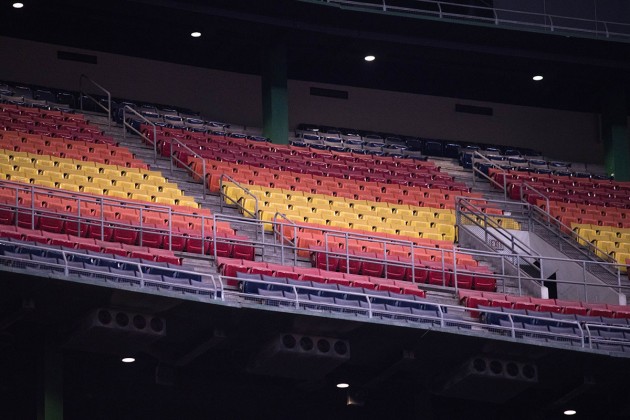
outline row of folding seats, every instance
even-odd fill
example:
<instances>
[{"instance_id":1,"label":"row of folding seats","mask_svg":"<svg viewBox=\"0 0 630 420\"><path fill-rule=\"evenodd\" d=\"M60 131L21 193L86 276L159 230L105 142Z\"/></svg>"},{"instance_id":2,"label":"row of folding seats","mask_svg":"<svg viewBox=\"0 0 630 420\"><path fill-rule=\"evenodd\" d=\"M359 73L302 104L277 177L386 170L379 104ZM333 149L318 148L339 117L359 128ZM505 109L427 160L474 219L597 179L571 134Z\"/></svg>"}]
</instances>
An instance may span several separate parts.
<instances>
[{"instance_id":1,"label":"row of folding seats","mask_svg":"<svg viewBox=\"0 0 630 420\"><path fill-rule=\"evenodd\" d=\"M472 258L470 264L466 264L469 260L461 259L455 264L450 257L448 261L427 253L427 250L420 248L418 252L414 252L414 258L398 256L384 255L375 252L353 251L333 251L321 246L311 246L311 262L314 267L331 271L337 271L345 273L367 275L373 277L382 277L394 280L403 280L415 283L446 287L457 287L461 289L471 289L483 291L497 291L497 279L487 267L479 266Z\"/></svg>"},{"instance_id":2,"label":"row of folding seats","mask_svg":"<svg viewBox=\"0 0 630 420\"><path fill-rule=\"evenodd\" d=\"M122 252L134 252L147 251L134 249L133 246L150 247L150 253L163 255L162 249L172 256L172 251L178 251L208 255L213 254L221 256L236 256L250 259L254 259L254 247L247 242L247 237L236 235L228 223L219 221L215 227L211 218L202 219L198 216L181 214L171 219L171 225L142 222L138 222L139 213L129 209L123 213L105 209L103 215L104 224L100 216L88 216L86 211L81 217L68 216L64 211L57 212L31 213L30 208L19 212L3 207L0 211L0 233L18 239L28 235L33 240L45 243L52 241L59 244L68 245L74 242L93 249L95 240L98 247L124 248ZM174 219L182 223L182 227L175 226ZM201 225L197 223L205 222L203 236ZM94 207L100 211L100 207Z\"/></svg>"},{"instance_id":3,"label":"row of folding seats","mask_svg":"<svg viewBox=\"0 0 630 420\"><path fill-rule=\"evenodd\" d=\"M193 197L186 197L176 185L165 180L160 173L152 172L137 168L130 168L59 158L43 155L34 158L23 152L13 152L0 149L0 177L11 181L37 185L48 188L55 188L70 191L115 197L125 199L129 198L142 201L151 201L161 204L172 204L193 207L199 207Z\"/></svg>"},{"instance_id":4,"label":"row of folding seats","mask_svg":"<svg viewBox=\"0 0 630 420\"><path fill-rule=\"evenodd\" d=\"M86 121L82 114L68 113L63 113L59 114L47 112L33 112L38 108L31 108L17 105L7 104L0 105L0 114L11 119L0 119L0 126L4 127L4 130L49 136L54 136L57 131L60 136L68 135L70 137L88 140L101 143L116 144L113 139L103 134L102 130ZM39 124L41 118L51 119L51 121L75 123L71 125L66 124L67 130L62 130L49 125L43 125ZM80 134L71 128L76 126L80 127Z\"/></svg>"},{"instance_id":5,"label":"row of folding seats","mask_svg":"<svg viewBox=\"0 0 630 420\"><path fill-rule=\"evenodd\" d=\"M172 263L164 260L156 260L110 253L104 250L98 251L72 248L60 246L44 246L40 243L14 240L0 239L0 264L14 268L43 270L55 273L90 279L105 279L113 281L135 284L165 290L195 292L216 289L216 285L209 281L203 281L202 275L194 273L194 267ZM181 286L192 286L194 289L183 288Z\"/></svg>"},{"instance_id":6,"label":"row of folding seats","mask_svg":"<svg viewBox=\"0 0 630 420\"><path fill-rule=\"evenodd\" d=\"M12 150L16 152L26 152L30 154L35 158L39 155L49 155L57 157L63 157L75 159L81 161L99 159L105 159L118 162L125 162L118 166L137 167L147 169L147 165L143 162L135 158L133 153L124 147L107 144L100 144L77 140L62 142L58 139L29 134L26 135L13 132L0 132L0 138L5 149Z\"/></svg>"},{"instance_id":7,"label":"row of folding seats","mask_svg":"<svg viewBox=\"0 0 630 420\"><path fill-rule=\"evenodd\" d=\"M356 180L351 180L296 174L284 171L250 169L239 164L241 169L237 172L233 171L235 164L228 167L221 165L213 165L211 169L207 169L209 190L214 193L219 193L221 184L231 182L226 175L238 183L246 186L251 185L286 190L288 195L300 195L289 191L300 191L306 194L331 194L338 198L345 198L353 200L369 200L383 203L387 202L404 205L450 209L455 209L455 198L459 196L481 198L478 194L462 191L448 191L438 188L431 188L411 187L398 184L387 184ZM422 185L430 185L428 182ZM480 205L485 206L481 201Z\"/></svg>"},{"instance_id":8,"label":"row of folding seats","mask_svg":"<svg viewBox=\"0 0 630 420\"><path fill-rule=\"evenodd\" d=\"M167 249L159 249L145 245L135 246L119 242L115 242L92 238L80 237L72 235L48 232L34 229L30 229L14 226L0 225L0 238L7 238L18 241L27 241L41 245L52 245L78 249L100 253L105 253L124 257L141 258L147 260L177 264L181 264L181 259L175 256L173 252Z\"/></svg>"},{"instance_id":9,"label":"row of folding seats","mask_svg":"<svg viewBox=\"0 0 630 420\"><path fill-rule=\"evenodd\" d=\"M294 221L336 227L395 234L412 237L421 237L439 240L455 241L454 215L451 211L404 205L390 207L389 203L381 203L364 200L358 201L323 195L314 195L306 196L290 190L289 194L279 189L266 188L260 189L250 186L249 195L242 188L226 185L226 194L234 202L241 202L244 214L254 215L257 209L260 220L272 221L278 211ZM254 193L259 193L260 198L253 199ZM267 229L272 231L272 226L268 224ZM413 218L417 220L407 224Z\"/></svg>"},{"instance_id":10,"label":"row of folding seats","mask_svg":"<svg viewBox=\"0 0 630 420\"><path fill-rule=\"evenodd\" d=\"M230 286L239 286L244 277L238 275L244 273L250 276L259 276L247 278L253 281L260 281L271 278L281 278L299 281L302 286L309 287L306 282L311 282L312 286L325 288L324 284L331 285L327 290L337 290L341 287L354 287L359 289L374 290L424 298L427 292L418 288L415 284L409 282L355 274L343 273L315 268L292 266L261 262L224 258L218 257L216 261L219 272L226 277L226 284Z\"/></svg>"},{"instance_id":11,"label":"row of folding seats","mask_svg":"<svg viewBox=\"0 0 630 420\"><path fill-rule=\"evenodd\" d=\"M593 303L555 299L545 299L526 296L518 296L484 292L482 293L467 291L459 291L459 297L460 303L469 308L476 308L480 305L510 309L534 311L540 313L553 313L600 317L609 318L630 318L630 307L623 305L616 305L601 303Z\"/></svg>"}]
</instances>

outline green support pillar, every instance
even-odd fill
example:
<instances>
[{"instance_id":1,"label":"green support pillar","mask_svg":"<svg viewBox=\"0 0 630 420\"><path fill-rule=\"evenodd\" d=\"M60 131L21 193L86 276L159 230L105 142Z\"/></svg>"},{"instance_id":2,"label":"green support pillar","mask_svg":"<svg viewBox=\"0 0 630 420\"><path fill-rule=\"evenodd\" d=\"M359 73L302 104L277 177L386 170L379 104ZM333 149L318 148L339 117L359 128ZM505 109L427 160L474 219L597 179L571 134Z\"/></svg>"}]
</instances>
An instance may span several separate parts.
<instances>
[{"instance_id":1,"label":"green support pillar","mask_svg":"<svg viewBox=\"0 0 630 420\"><path fill-rule=\"evenodd\" d=\"M263 52L262 63L262 84L263 118L263 135L270 138L273 143L288 144L288 105L287 82L287 71L286 48L284 44L277 44L268 48Z\"/></svg>"},{"instance_id":2,"label":"green support pillar","mask_svg":"<svg viewBox=\"0 0 630 420\"><path fill-rule=\"evenodd\" d=\"M37 420L63 420L63 360L61 350L48 340L42 348L41 362L39 370L40 382L38 400L38 413Z\"/></svg>"},{"instance_id":3,"label":"green support pillar","mask_svg":"<svg viewBox=\"0 0 630 420\"><path fill-rule=\"evenodd\" d=\"M607 88L603 98L601 120L602 138L604 146L605 160L605 164L606 170L609 175L614 175L616 180L622 181L626 181L630 180L630 146L628 134L627 113L625 90L619 86Z\"/></svg>"}]
</instances>

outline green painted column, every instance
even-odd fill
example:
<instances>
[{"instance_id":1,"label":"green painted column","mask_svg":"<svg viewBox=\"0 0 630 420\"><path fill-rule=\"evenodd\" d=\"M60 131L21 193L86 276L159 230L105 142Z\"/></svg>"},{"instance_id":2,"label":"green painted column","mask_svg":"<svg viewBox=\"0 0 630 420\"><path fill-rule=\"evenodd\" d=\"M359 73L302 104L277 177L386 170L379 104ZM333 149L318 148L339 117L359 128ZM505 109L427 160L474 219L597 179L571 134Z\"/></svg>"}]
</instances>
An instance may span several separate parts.
<instances>
[{"instance_id":1,"label":"green painted column","mask_svg":"<svg viewBox=\"0 0 630 420\"><path fill-rule=\"evenodd\" d=\"M39 370L40 382L38 401L38 413L37 420L63 420L63 360L61 350L49 341L47 341L42 348L41 362Z\"/></svg>"},{"instance_id":2,"label":"green painted column","mask_svg":"<svg viewBox=\"0 0 630 420\"><path fill-rule=\"evenodd\" d=\"M614 175L616 180L622 181L626 181L630 180L630 140L628 134L627 112L625 91L622 85L607 88L603 96L601 120L602 139L604 144L605 164L607 174Z\"/></svg>"},{"instance_id":3,"label":"green painted column","mask_svg":"<svg viewBox=\"0 0 630 420\"><path fill-rule=\"evenodd\" d=\"M263 51L262 64L262 84L263 118L263 135L270 138L273 143L284 144L288 144L288 104L287 81L287 69L286 48L284 44L276 44L269 47Z\"/></svg>"}]
</instances>

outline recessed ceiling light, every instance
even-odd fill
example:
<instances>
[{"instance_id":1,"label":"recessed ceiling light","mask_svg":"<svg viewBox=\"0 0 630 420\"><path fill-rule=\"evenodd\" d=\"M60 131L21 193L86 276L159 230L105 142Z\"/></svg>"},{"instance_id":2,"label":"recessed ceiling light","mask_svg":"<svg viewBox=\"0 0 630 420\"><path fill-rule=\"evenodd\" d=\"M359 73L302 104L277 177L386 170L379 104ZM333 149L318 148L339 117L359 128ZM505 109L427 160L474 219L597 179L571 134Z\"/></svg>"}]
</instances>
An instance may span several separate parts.
<instances>
[{"instance_id":1,"label":"recessed ceiling light","mask_svg":"<svg viewBox=\"0 0 630 420\"><path fill-rule=\"evenodd\" d=\"M24 4L19 2L13 3L13 8L19 9L24 7Z\"/></svg>"},{"instance_id":2,"label":"recessed ceiling light","mask_svg":"<svg viewBox=\"0 0 630 420\"><path fill-rule=\"evenodd\" d=\"M564 411L564 415L571 416L576 414L577 413L576 410L572 410L570 409Z\"/></svg>"},{"instance_id":3,"label":"recessed ceiling light","mask_svg":"<svg viewBox=\"0 0 630 420\"><path fill-rule=\"evenodd\" d=\"M135 362L135 358L131 357L125 357L120 360L124 363L131 363Z\"/></svg>"},{"instance_id":4,"label":"recessed ceiling light","mask_svg":"<svg viewBox=\"0 0 630 420\"><path fill-rule=\"evenodd\" d=\"M535 81L539 81L543 80L543 76L541 75L536 75L531 78Z\"/></svg>"},{"instance_id":5,"label":"recessed ceiling light","mask_svg":"<svg viewBox=\"0 0 630 420\"><path fill-rule=\"evenodd\" d=\"M190 34L192 38L197 38L201 36L201 33L196 31Z\"/></svg>"},{"instance_id":6,"label":"recessed ceiling light","mask_svg":"<svg viewBox=\"0 0 630 420\"><path fill-rule=\"evenodd\" d=\"M335 386L338 388L342 389L349 388L349 384L347 383L339 383Z\"/></svg>"},{"instance_id":7,"label":"recessed ceiling light","mask_svg":"<svg viewBox=\"0 0 630 420\"><path fill-rule=\"evenodd\" d=\"M370 62L374 61L376 57L373 55L368 55L364 57L364 60Z\"/></svg>"}]
</instances>

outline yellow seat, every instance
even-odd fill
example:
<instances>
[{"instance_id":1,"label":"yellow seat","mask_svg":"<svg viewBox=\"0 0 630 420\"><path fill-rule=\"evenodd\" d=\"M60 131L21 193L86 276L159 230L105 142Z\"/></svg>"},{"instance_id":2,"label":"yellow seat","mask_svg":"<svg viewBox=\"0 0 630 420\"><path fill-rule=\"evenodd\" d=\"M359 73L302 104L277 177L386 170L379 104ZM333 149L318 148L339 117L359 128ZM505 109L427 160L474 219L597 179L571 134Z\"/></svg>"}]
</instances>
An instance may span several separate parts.
<instances>
[{"instance_id":1,"label":"yellow seat","mask_svg":"<svg viewBox=\"0 0 630 420\"><path fill-rule=\"evenodd\" d=\"M21 175L18 173L11 173L13 174L8 174L8 179L13 182L31 183L31 178Z\"/></svg>"},{"instance_id":2,"label":"yellow seat","mask_svg":"<svg viewBox=\"0 0 630 420\"><path fill-rule=\"evenodd\" d=\"M79 185L84 185L88 183L88 176L75 173L68 173L66 177L66 182L71 183L73 183Z\"/></svg>"},{"instance_id":3,"label":"yellow seat","mask_svg":"<svg viewBox=\"0 0 630 420\"><path fill-rule=\"evenodd\" d=\"M455 237L455 226L453 225L448 224L444 223L437 223L436 225L438 233L442 234L444 240L454 242L456 238Z\"/></svg>"},{"instance_id":4,"label":"yellow seat","mask_svg":"<svg viewBox=\"0 0 630 420\"><path fill-rule=\"evenodd\" d=\"M407 206L408 207L395 207L393 213L394 214L398 217L407 220L411 220L414 216L414 211Z\"/></svg>"},{"instance_id":5,"label":"yellow seat","mask_svg":"<svg viewBox=\"0 0 630 420\"><path fill-rule=\"evenodd\" d=\"M400 230L401 229L405 229L408 227L406 221L402 219L394 217L393 215L385 220L384 219L384 223L392 228Z\"/></svg>"},{"instance_id":6,"label":"yellow seat","mask_svg":"<svg viewBox=\"0 0 630 420\"><path fill-rule=\"evenodd\" d=\"M411 230L407 229L400 229L397 233L401 236L405 236L415 238L421 237L418 231Z\"/></svg>"},{"instance_id":7,"label":"yellow seat","mask_svg":"<svg viewBox=\"0 0 630 420\"><path fill-rule=\"evenodd\" d=\"M50 169L55 167L55 162L51 160L39 159L35 162L36 167L41 170L43 170Z\"/></svg>"},{"instance_id":8,"label":"yellow seat","mask_svg":"<svg viewBox=\"0 0 630 420\"><path fill-rule=\"evenodd\" d=\"M111 169L108 167L104 167L101 169L101 173L102 177L112 179L116 179L120 177L122 177L121 171L117 169Z\"/></svg>"},{"instance_id":9,"label":"yellow seat","mask_svg":"<svg viewBox=\"0 0 630 420\"><path fill-rule=\"evenodd\" d=\"M70 160L59 160L57 166L58 170L63 172L70 171L75 171L78 169L76 164L74 163Z\"/></svg>"},{"instance_id":10,"label":"yellow seat","mask_svg":"<svg viewBox=\"0 0 630 420\"><path fill-rule=\"evenodd\" d=\"M333 210L325 208L316 208L314 211L316 217L321 218L326 220L330 220L336 218L335 212Z\"/></svg>"},{"instance_id":11,"label":"yellow seat","mask_svg":"<svg viewBox=\"0 0 630 420\"><path fill-rule=\"evenodd\" d=\"M350 207L350 203L343 201L339 198L335 198L330 204L330 208L336 211L344 211L349 209Z\"/></svg>"},{"instance_id":12,"label":"yellow seat","mask_svg":"<svg viewBox=\"0 0 630 420\"><path fill-rule=\"evenodd\" d=\"M182 196L180 197L175 199L176 206L177 205L186 207L199 208L199 204L193 199L195 198Z\"/></svg>"},{"instance_id":13,"label":"yellow seat","mask_svg":"<svg viewBox=\"0 0 630 420\"><path fill-rule=\"evenodd\" d=\"M56 170L56 168L51 170L47 169L43 171L41 175L45 176L57 182L61 182L65 181L65 178L63 173Z\"/></svg>"},{"instance_id":14,"label":"yellow seat","mask_svg":"<svg viewBox=\"0 0 630 420\"><path fill-rule=\"evenodd\" d=\"M347 221L355 221L359 219L359 214L348 211L341 211L337 213L337 217Z\"/></svg>"},{"instance_id":15,"label":"yellow seat","mask_svg":"<svg viewBox=\"0 0 630 420\"><path fill-rule=\"evenodd\" d=\"M130 192L134 191L136 188L135 183L127 181L123 181L119 179L117 179L114 183L114 184L118 190L119 189Z\"/></svg>"},{"instance_id":16,"label":"yellow seat","mask_svg":"<svg viewBox=\"0 0 630 420\"><path fill-rule=\"evenodd\" d=\"M454 224L456 223L456 217L453 213L438 212L437 214L437 218L441 223Z\"/></svg>"},{"instance_id":17,"label":"yellow seat","mask_svg":"<svg viewBox=\"0 0 630 420\"><path fill-rule=\"evenodd\" d=\"M292 205L305 206L309 206L309 201L308 197L301 195L295 195L291 194L288 199L289 201Z\"/></svg>"},{"instance_id":18,"label":"yellow seat","mask_svg":"<svg viewBox=\"0 0 630 420\"><path fill-rule=\"evenodd\" d=\"M14 171L14 165L5 163L0 163L0 172L6 174L15 172Z\"/></svg>"},{"instance_id":19,"label":"yellow seat","mask_svg":"<svg viewBox=\"0 0 630 420\"><path fill-rule=\"evenodd\" d=\"M98 176L100 172L100 168L96 166L82 165L81 165L80 169L85 175L90 176Z\"/></svg>"},{"instance_id":20,"label":"yellow seat","mask_svg":"<svg viewBox=\"0 0 630 420\"><path fill-rule=\"evenodd\" d=\"M283 193L279 192L276 192L272 190L271 191L267 193L267 198L269 201L282 202L286 202L287 200L287 195Z\"/></svg>"},{"instance_id":21,"label":"yellow seat","mask_svg":"<svg viewBox=\"0 0 630 420\"><path fill-rule=\"evenodd\" d=\"M14 165L18 166L33 167L33 160L31 157L27 156L14 155L13 159L12 161Z\"/></svg>"},{"instance_id":22,"label":"yellow seat","mask_svg":"<svg viewBox=\"0 0 630 420\"><path fill-rule=\"evenodd\" d=\"M56 188L56 184L54 181L47 177L41 177L33 180L33 184L43 187L50 188Z\"/></svg>"},{"instance_id":23,"label":"yellow seat","mask_svg":"<svg viewBox=\"0 0 630 420\"><path fill-rule=\"evenodd\" d=\"M146 183L154 185L162 185L166 183L166 179L159 173L155 172L146 172L145 175L145 179Z\"/></svg>"},{"instance_id":24,"label":"yellow seat","mask_svg":"<svg viewBox=\"0 0 630 420\"><path fill-rule=\"evenodd\" d=\"M102 195L104 195L105 190L102 188L92 186L88 185L84 185L82 188L82 192L89 194Z\"/></svg>"},{"instance_id":25,"label":"yellow seat","mask_svg":"<svg viewBox=\"0 0 630 420\"><path fill-rule=\"evenodd\" d=\"M32 179L36 178L40 176L40 172L37 169L28 167L21 167L16 171L14 172L18 174L18 175Z\"/></svg>"},{"instance_id":26,"label":"yellow seat","mask_svg":"<svg viewBox=\"0 0 630 420\"><path fill-rule=\"evenodd\" d=\"M291 202L290 207L292 210L301 214L312 214L313 212L312 208L305 205L293 205L293 202Z\"/></svg>"},{"instance_id":27,"label":"yellow seat","mask_svg":"<svg viewBox=\"0 0 630 420\"><path fill-rule=\"evenodd\" d=\"M144 181L145 179L145 174L140 172L124 172L124 177L128 179L131 182L136 183L140 183Z\"/></svg>"},{"instance_id":28,"label":"yellow seat","mask_svg":"<svg viewBox=\"0 0 630 420\"><path fill-rule=\"evenodd\" d=\"M423 232L422 234L422 238L426 239L437 240L443 240L443 235L434 231L429 231L427 232Z\"/></svg>"},{"instance_id":29,"label":"yellow seat","mask_svg":"<svg viewBox=\"0 0 630 420\"><path fill-rule=\"evenodd\" d=\"M380 217L387 218L392 216L392 208L383 206L375 206L376 215ZM380 203L378 204L382 204L384 203Z\"/></svg>"},{"instance_id":30,"label":"yellow seat","mask_svg":"<svg viewBox=\"0 0 630 420\"><path fill-rule=\"evenodd\" d=\"M80 186L76 184L68 182L62 182L58 184L58 188L65 190L77 192L80 192Z\"/></svg>"},{"instance_id":31,"label":"yellow seat","mask_svg":"<svg viewBox=\"0 0 630 420\"><path fill-rule=\"evenodd\" d=\"M154 195L159 191L159 187L155 185L145 183L141 183L137 185L137 190L138 190L145 194L150 195Z\"/></svg>"},{"instance_id":32,"label":"yellow seat","mask_svg":"<svg viewBox=\"0 0 630 420\"><path fill-rule=\"evenodd\" d=\"M373 226L380 226L382 223L382 218L378 216L366 215L364 215L361 220L362 220L362 223L367 224Z\"/></svg>"},{"instance_id":33,"label":"yellow seat","mask_svg":"<svg viewBox=\"0 0 630 420\"><path fill-rule=\"evenodd\" d=\"M373 231L373 226L362 222L362 220L359 220L355 222L351 222L351 228L358 230L369 231Z\"/></svg>"},{"instance_id":34,"label":"yellow seat","mask_svg":"<svg viewBox=\"0 0 630 420\"><path fill-rule=\"evenodd\" d=\"M174 186L170 185L168 186L161 186L160 191L163 195L167 195L173 197L177 197L182 196L182 191L178 188Z\"/></svg>"},{"instance_id":35,"label":"yellow seat","mask_svg":"<svg viewBox=\"0 0 630 420\"><path fill-rule=\"evenodd\" d=\"M129 194L127 192L113 188L109 188L111 189L106 190L106 195L110 197L113 197L127 199Z\"/></svg>"},{"instance_id":36,"label":"yellow seat","mask_svg":"<svg viewBox=\"0 0 630 420\"><path fill-rule=\"evenodd\" d=\"M315 196L311 196L311 205L316 208L330 208L330 200L325 198Z\"/></svg>"},{"instance_id":37,"label":"yellow seat","mask_svg":"<svg viewBox=\"0 0 630 420\"><path fill-rule=\"evenodd\" d=\"M364 204L358 203L360 204L353 204L352 208L356 213L363 214L376 214L376 210L370 205L368 204Z\"/></svg>"},{"instance_id":38,"label":"yellow seat","mask_svg":"<svg viewBox=\"0 0 630 420\"><path fill-rule=\"evenodd\" d=\"M309 216L311 217L306 217L305 222L313 224L322 225L326 225L327 223L326 219L321 218L316 216Z\"/></svg>"},{"instance_id":39,"label":"yellow seat","mask_svg":"<svg viewBox=\"0 0 630 420\"><path fill-rule=\"evenodd\" d=\"M252 217L257 218L256 200L250 197L246 197L241 200L241 205L245 211L243 211L243 215L247 217ZM258 205L263 207L263 203L259 201Z\"/></svg>"},{"instance_id":40,"label":"yellow seat","mask_svg":"<svg viewBox=\"0 0 630 420\"><path fill-rule=\"evenodd\" d=\"M175 204L175 200L174 199L170 197L161 196L157 195L159 196L155 196L155 203L160 204L173 205Z\"/></svg>"},{"instance_id":41,"label":"yellow seat","mask_svg":"<svg viewBox=\"0 0 630 420\"><path fill-rule=\"evenodd\" d=\"M376 226L375 225L374 230L379 233L393 234L397 234L397 230L393 228L386 226L380 225L381 226Z\"/></svg>"},{"instance_id":42,"label":"yellow seat","mask_svg":"<svg viewBox=\"0 0 630 420\"><path fill-rule=\"evenodd\" d=\"M106 189L112 188L112 184L111 180L103 178L93 177L92 177L90 181L92 187L96 187Z\"/></svg>"},{"instance_id":43,"label":"yellow seat","mask_svg":"<svg viewBox=\"0 0 630 420\"><path fill-rule=\"evenodd\" d=\"M603 258L616 250L616 246L614 242L606 240L595 240L594 245L600 250L596 251L596 255L600 257L601 258Z\"/></svg>"},{"instance_id":44,"label":"yellow seat","mask_svg":"<svg viewBox=\"0 0 630 420\"><path fill-rule=\"evenodd\" d=\"M350 227L350 224L344 220L338 219L334 219L328 221L329 226L333 228L341 228L345 229Z\"/></svg>"}]
</instances>

